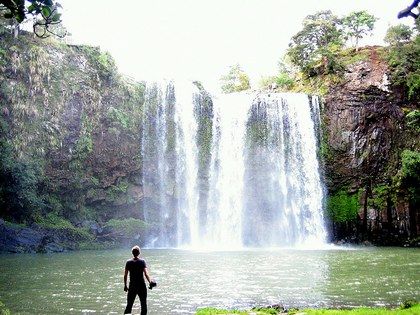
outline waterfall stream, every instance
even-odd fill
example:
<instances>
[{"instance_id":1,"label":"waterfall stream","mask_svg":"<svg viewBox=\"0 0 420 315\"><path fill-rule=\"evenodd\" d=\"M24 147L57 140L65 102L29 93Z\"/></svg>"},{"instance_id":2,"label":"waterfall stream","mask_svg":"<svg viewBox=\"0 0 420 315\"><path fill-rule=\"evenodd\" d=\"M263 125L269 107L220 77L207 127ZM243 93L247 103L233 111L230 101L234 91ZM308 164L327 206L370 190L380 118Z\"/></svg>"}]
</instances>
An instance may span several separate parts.
<instances>
[{"instance_id":1,"label":"waterfall stream","mask_svg":"<svg viewBox=\"0 0 420 315\"><path fill-rule=\"evenodd\" d=\"M244 246L263 247L308 245L313 246L324 244L326 237L323 215L324 194L317 157L319 124L319 106L317 98L301 94L270 93L266 94L236 93L211 97L198 85L191 83L170 83L150 84L146 87L143 117L142 144L142 181L144 196L141 211L152 232L148 245L155 247L186 247L212 249L237 249Z\"/></svg>"}]
</instances>

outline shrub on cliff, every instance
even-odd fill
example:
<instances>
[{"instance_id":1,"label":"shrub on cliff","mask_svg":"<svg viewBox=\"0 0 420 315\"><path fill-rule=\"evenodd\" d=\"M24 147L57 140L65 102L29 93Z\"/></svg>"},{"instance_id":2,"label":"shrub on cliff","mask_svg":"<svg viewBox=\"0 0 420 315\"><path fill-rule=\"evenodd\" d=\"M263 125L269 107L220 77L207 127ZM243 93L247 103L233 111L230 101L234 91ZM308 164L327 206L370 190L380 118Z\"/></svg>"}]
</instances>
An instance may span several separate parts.
<instances>
[{"instance_id":1,"label":"shrub on cliff","mask_svg":"<svg viewBox=\"0 0 420 315\"><path fill-rule=\"evenodd\" d=\"M401 155L402 159L402 178L406 180L410 180L410 179L419 181L420 179L420 152L408 150L404 150Z\"/></svg>"},{"instance_id":2,"label":"shrub on cliff","mask_svg":"<svg viewBox=\"0 0 420 315\"><path fill-rule=\"evenodd\" d=\"M409 190L409 197L411 200L419 202L420 196L419 197L420 189L420 152L408 150L404 150L401 155L402 164L401 171L401 185Z\"/></svg>"},{"instance_id":3,"label":"shrub on cliff","mask_svg":"<svg viewBox=\"0 0 420 315\"><path fill-rule=\"evenodd\" d=\"M229 71L226 75L222 76L220 80L222 84L221 87L223 93L229 93L238 92L250 89L250 81L248 76L238 64L230 67Z\"/></svg>"},{"instance_id":4,"label":"shrub on cliff","mask_svg":"<svg viewBox=\"0 0 420 315\"><path fill-rule=\"evenodd\" d=\"M357 218L358 211L360 207L359 202L359 198L358 194L350 194L345 190L340 190L335 194L328 197L327 202L327 213L330 219L334 222L338 223L351 221Z\"/></svg>"},{"instance_id":5,"label":"shrub on cliff","mask_svg":"<svg viewBox=\"0 0 420 315\"><path fill-rule=\"evenodd\" d=\"M42 228L49 230L52 235L55 232L61 234L61 236L66 236L67 240L72 241L93 240L93 235L88 232L87 229L75 227L71 222L53 213L49 213L44 216L39 216L36 220L37 225Z\"/></svg>"},{"instance_id":6,"label":"shrub on cliff","mask_svg":"<svg viewBox=\"0 0 420 315\"><path fill-rule=\"evenodd\" d=\"M7 141L3 139L0 143L0 216L18 222L31 221L33 212L40 212L45 205L44 201L40 193L40 188L43 176L41 166L35 161L21 161L17 159L11 147Z\"/></svg>"},{"instance_id":7,"label":"shrub on cliff","mask_svg":"<svg viewBox=\"0 0 420 315\"><path fill-rule=\"evenodd\" d=\"M391 68L390 76L391 82L394 86L399 87L406 91L408 99L415 101L419 99L420 91L420 36L418 33L413 40L409 41L410 33L406 27L399 27L397 30L395 26L389 29L385 40L389 42L390 45L387 56L388 62Z\"/></svg>"},{"instance_id":8,"label":"shrub on cliff","mask_svg":"<svg viewBox=\"0 0 420 315\"><path fill-rule=\"evenodd\" d=\"M288 57L284 56L278 63L278 68L277 75L273 76L269 76L261 77L259 84L259 88L263 90L268 90L275 89L281 91L291 91L294 87L296 83L296 74L297 70L291 63Z\"/></svg>"},{"instance_id":9,"label":"shrub on cliff","mask_svg":"<svg viewBox=\"0 0 420 315\"><path fill-rule=\"evenodd\" d=\"M416 109L417 110L410 111L406 116L406 123L409 128L417 132L420 132L420 110Z\"/></svg>"}]
</instances>

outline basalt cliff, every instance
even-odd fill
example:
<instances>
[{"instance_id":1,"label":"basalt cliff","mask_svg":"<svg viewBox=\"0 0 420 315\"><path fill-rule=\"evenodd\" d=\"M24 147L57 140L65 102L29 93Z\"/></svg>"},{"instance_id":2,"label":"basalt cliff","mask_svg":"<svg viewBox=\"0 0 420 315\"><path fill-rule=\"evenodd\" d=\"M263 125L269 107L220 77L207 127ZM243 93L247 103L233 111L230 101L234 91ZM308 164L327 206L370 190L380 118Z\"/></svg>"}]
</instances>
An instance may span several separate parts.
<instances>
[{"instance_id":1,"label":"basalt cliff","mask_svg":"<svg viewBox=\"0 0 420 315\"><path fill-rule=\"evenodd\" d=\"M391 83L392 69L387 63L384 47L367 47L358 52L363 58L347 66L339 83L331 85L324 99L323 123L323 154L325 165L325 178L329 193L329 210L332 221L331 237L336 241L362 242L366 241L384 245L396 245L416 243L420 226L419 216L418 189L414 187L418 176L419 167L418 162L419 135L418 122L418 101L414 98L409 99L402 90ZM348 217L349 213L331 213L341 206L350 213L353 202L355 212L353 218Z\"/></svg>"}]
</instances>

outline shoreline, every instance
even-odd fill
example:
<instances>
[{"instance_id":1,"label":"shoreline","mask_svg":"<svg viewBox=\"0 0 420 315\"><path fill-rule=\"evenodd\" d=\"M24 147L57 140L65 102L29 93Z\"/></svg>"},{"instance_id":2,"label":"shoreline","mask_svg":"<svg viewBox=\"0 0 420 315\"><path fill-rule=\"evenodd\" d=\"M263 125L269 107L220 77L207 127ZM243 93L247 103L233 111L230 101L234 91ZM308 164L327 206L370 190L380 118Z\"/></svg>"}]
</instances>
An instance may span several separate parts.
<instances>
[{"instance_id":1,"label":"shoreline","mask_svg":"<svg viewBox=\"0 0 420 315\"><path fill-rule=\"evenodd\" d=\"M365 307L361 306L356 308L305 308L297 309L295 308L287 309L280 305L274 305L266 307L255 307L249 310L234 310L211 308L205 308L197 310L195 314L198 315L228 315L232 314L245 315L413 315L420 314L420 304L416 301L406 301L398 307L390 308L392 307Z\"/></svg>"}]
</instances>

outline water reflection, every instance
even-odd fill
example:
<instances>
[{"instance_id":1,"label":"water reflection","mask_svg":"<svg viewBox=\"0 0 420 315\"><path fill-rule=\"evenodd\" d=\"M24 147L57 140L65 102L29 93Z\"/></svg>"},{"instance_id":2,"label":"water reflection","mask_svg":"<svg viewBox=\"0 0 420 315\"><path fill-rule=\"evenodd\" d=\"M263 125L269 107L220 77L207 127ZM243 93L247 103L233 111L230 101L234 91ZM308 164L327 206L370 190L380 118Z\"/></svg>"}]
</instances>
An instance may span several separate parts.
<instances>
[{"instance_id":1,"label":"water reflection","mask_svg":"<svg viewBox=\"0 0 420 315\"><path fill-rule=\"evenodd\" d=\"M327 256L327 263L329 266L329 276L323 288L323 292L327 299L328 305L335 306L347 306L351 307L363 305L374 306L397 305L408 299L414 299L419 300L420 296L420 252L418 249L368 248L363 250L346 252L336 252Z\"/></svg>"},{"instance_id":2,"label":"water reflection","mask_svg":"<svg viewBox=\"0 0 420 315\"><path fill-rule=\"evenodd\" d=\"M355 251L323 250L310 251L304 250L253 250L230 252L203 252L180 250L143 250L152 274L158 281L158 287L149 292L149 304L150 314L192 314L197 307L211 306L231 308L247 308L252 306L281 303L288 307L298 306L342 306L396 304L408 298L419 298L420 276L420 251L407 249L376 249ZM104 314L120 314L126 305L122 279L124 263L129 256L129 249L124 251L93 251L46 255L0 255L0 299L16 314L86 314L92 312ZM140 312L137 304L134 313Z\"/></svg>"}]
</instances>

